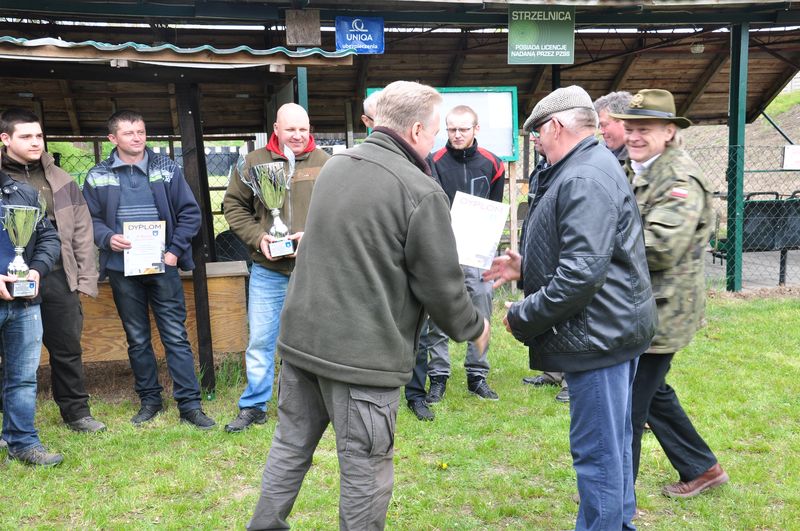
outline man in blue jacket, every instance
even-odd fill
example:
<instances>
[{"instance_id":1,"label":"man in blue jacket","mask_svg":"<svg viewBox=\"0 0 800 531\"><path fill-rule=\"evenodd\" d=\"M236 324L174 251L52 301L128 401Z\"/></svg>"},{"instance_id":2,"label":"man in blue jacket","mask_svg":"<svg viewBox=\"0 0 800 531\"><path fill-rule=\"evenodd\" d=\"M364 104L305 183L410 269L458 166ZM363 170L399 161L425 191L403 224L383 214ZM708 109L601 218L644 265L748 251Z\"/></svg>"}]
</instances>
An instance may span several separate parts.
<instances>
[{"instance_id":1,"label":"man in blue jacket","mask_svg":"<svg viewBox=\"0 0 800 531\"><path fill-rule=\"evenodd\" d=\"M0 353L4 366L2 391L4 408L2 428L2 440L7 445L9 459L36 466L55 466L64 460L60 454L48 452L42 444L34 424L37 383L37 370L40 360L42 341L42 325L40 313L41 298L38 292L41 279L48 274L59 258L60 252L60 242L57 232L46 217L36 224L33 234L24 249L23 257L30 270L27 278L36 282L36 293L30 298L13 297L6 284L17 279L5 274L9 264L15 256L15 248L4 225L0 225L0 319ZM40 207L38 192L29 185L17 181L0 171L0 206L13 205Z\"/></svg>"},{"instance_id":2,"label":"man in blue jacket","mask_svg":"<svg viewBox=\"0 0 800 531\"><path fill-rule=\"evenodd\" d=\"M173 381L173 395L178 404L181 420L202 429L211 429L216 423L202 412L199 386L194 370L194 359L185 327L186 312L184 294L177 267L188 271L194 268L191 251L191 239L199 230L201 217L199 207L178 165L173 161L147 148L145 122L140 114L128 110L115 113L108 119L109 139L116 147L108 158L90 170L85 181L83 193L92 216L95 242L100 251L100 280L108 276L116 306L126 333L129 357L135 380L135 389L141 400L141 409L130 421L137 426L151 420L162 411L161 386L158 381L156 358L152 348L148 306L152 310L166 354L167 365ZM123 235L124 222L165 221L166 231L163 273L125 276L124 250L131 248L131 242Z\"/></svg>"}]
</instances>

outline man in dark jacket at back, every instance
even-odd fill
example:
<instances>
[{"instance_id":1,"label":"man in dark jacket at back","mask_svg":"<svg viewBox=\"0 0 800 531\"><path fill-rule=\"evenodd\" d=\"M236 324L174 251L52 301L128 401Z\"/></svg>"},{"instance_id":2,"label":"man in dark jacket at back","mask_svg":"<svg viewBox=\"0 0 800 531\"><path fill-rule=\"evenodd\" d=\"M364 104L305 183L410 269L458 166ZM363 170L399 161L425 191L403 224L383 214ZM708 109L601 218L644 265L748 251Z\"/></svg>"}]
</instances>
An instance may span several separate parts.
<instances>
[{"instance_id":1,"label":"man in dark jacket at back","mask_svg":"<svg viewBox=\"0 0 800 531\"><path fill-rule=\"evenodd\" d=\"M577 85L554 91L538 103L523 126L538 136L550 166L541 172L525 224L526 230L520 254L510 252L496 259L484 278L496 280L495 287L509 280L521 280L525 296L521 302L507 303L506 329L530 348L530 368L564 372L570 391L570 444L580 500L576 530L634 529L631 522L635 512L631 453L632 431L631 418L632 388L638 357L647 349L655 331L656 313L645 255L643 232L636 201L622 170L612 154L594 138L598 118L588 94Z\"/></svg>"},{"instance_id":2,"label":"man in dark jacket at back","mask_svg":"<svg viewBox=\"0 0 800 531\"><path fill-rule=\"evenodd\" d=\"M420 329L426 310L448 335L460 341L474 340L481 349L488 344L489 322L474 308L465 288L452 231L430 229L450 227L448 197L430 176L425 157L432 148L438 128L441 97L434 88L400 80L385 87L377 101L374 132L361 145L331 157L320 172L313 191L304 233L284 304L277 350L283 361L278 402L278 422L263 475L261 495L248 529L288 529L287 520L317 445L329 423L334 427L340 470L340 529L383 529L392 492L394 434L401 387L410 379Z\"/></svg>"},{"instance_id":3,"label":"man in dark jacket at back","mask_svg":"<svg viewBox=\"0 0 800 531\"><path fill-rule=\"evenodd\" d=\"M460 192L502 203L505 181L505 169L502 161L487 149L480 147L475 136L480 129L477 115L473 109L465 105L459 105L449 111L445 120L448 139L447 144L429 158L433 175L441 185L452 205L456 193ZM427 405L442 401L451 372L448 337L432 320L423 328L424 332L421 337L414 376L406 386L405 393L409 407L420 420L433 420L434 415ZM489 400L499 400L498 395L488 386L487 379L489 371L488 350L479 351L471 341L467 346L464 364L467 375L468 390L477 397ZM491 284L482 280L480 268L462 266L467 290L477 308L485 315L490 316L492 311L492 293ZM430 380L430 389L426 396L424 376L426 372Z\"/></svg>"}]
</instances>

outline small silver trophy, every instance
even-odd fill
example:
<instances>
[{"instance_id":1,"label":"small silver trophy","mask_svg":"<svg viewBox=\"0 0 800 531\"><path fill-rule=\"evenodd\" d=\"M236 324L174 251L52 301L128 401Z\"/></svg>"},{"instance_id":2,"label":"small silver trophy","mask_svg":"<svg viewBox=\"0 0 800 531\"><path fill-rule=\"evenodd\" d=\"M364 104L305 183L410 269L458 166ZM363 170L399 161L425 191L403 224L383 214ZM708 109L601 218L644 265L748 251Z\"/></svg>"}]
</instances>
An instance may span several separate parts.
<instances>
[{"instance_id":1,"label":"small silver trophy","mask_svg":"<svg viewBox=\"0 0 800 531\"><path fill-rule=\"evenodd\" d=\"M15 278L14 282L9 284L9 293L14 297L32 297L36 292L36 281L28 280L29 266L24 262L23 253L25 248L33 234L38 223L44 216L44 208L19 205L3 205L3 224L11 242L14 245L16 256L8 266L7 275Z\"/></svg>"},{"instance_id":2,"label":"small silver trophy","mask_svg":"<svg viewBox=\"0 0 800 531\"><path fill-rule=\"evenodd\" d=\"M268 231L269 235L276 239L269 244L269 253L275 258L294 254L296 242L288 238L290 230L280 217L282 207L290 190L290 185L294 167L294 155L290 150L284 149L290 153L288 176L283 162L274 162L255 165L245 171L245 157L240 157L237 166L240 177L245 184L252 189L255 195L264 205L273 217L273 224Z\"/></svg>"}]
</instances>

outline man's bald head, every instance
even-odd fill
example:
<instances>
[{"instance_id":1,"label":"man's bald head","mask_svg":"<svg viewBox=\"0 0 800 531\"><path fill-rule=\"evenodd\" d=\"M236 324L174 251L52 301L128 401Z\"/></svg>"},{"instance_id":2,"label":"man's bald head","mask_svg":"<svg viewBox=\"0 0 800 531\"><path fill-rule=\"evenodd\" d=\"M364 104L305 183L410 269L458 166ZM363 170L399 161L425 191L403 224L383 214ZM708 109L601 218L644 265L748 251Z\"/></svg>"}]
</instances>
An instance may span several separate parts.
<instances>
[{"instance_id":1,"label":"man's bald head","mask_svg":"<svg viewBox=\"0 0 800 531\"><path fill-rule=\"evenodd\" d=\"M273 128L281 147L288 146L296 156L302 154L306 149L310 140L310 123L308 115L305 109L300 105L293 103L288 103L283 105L278 109L275 123Z\"/></svg>"}]
</instances>

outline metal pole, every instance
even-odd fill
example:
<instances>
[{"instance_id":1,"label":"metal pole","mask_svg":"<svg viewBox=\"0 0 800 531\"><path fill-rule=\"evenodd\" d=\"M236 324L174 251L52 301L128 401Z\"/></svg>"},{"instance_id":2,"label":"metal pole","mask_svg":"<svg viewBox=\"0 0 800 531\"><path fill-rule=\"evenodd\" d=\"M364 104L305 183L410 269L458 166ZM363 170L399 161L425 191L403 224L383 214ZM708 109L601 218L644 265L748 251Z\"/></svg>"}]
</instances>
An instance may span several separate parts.
<instances>
[{"instance_id":1,"label":"metal pole","mask_svg":"<svg viewBox=\"0 0 800 531\"><path fill-rule=\"evenodd\" d=\"M297 67L297 103L308 111L308 92L307 67Z\"/></svg>"},{"instance_id":2,"label":"metal pole","mask_svg":"<svg viewBox=\"0 0 800 531\"><path fill-rule=\"evenodd\" d=\"M728 188L728 211L726 253L728 259L726 265L726 285L728 291L740 291L742 287L742 261L744 200L743 195L745 131L748 61L749 31L748 22L731 25L731 63L729 109L729 135L727 176Z\"/></svg>"}]
</instances>

